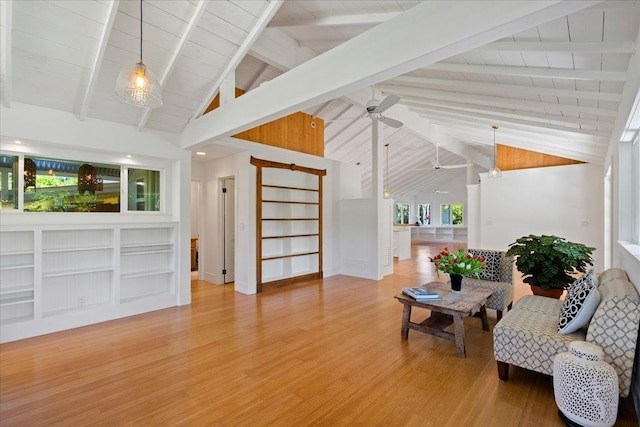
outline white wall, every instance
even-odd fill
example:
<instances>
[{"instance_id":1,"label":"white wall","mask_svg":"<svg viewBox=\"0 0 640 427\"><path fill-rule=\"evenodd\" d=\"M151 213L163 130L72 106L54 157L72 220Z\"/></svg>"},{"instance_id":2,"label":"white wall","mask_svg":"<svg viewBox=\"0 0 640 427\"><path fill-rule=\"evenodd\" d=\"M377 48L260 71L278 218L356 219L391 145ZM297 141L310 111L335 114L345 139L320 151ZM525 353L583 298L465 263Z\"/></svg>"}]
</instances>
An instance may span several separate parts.
<instances>
[{"instance_id":1,"label":"white wall","mask_svg":"<svg viewBox=\"0 0 640 427\"><path fill-rule=\"evenodd\" d=\"M199 232L199 182L195 181L191 181L190 200L190 205L191 213L190 211L191 223L191 238L198 238Z\"/></svg>"},{"instance_id":2,"label":"white wall","mask_svg":"<svg viewBox=\"0 0 640 427\"><path fill-rule=\"evenodd\" d=\"M603 271L603 225L604 221L603 198L603 176L601 166L589 164L574 165L528 169L503 172L502 179L489 179L485 174L481 174L480 195L480 246L487 249L506 250L509 244L524 235L535 234L555 235L574 242L596 247L593 257L595 271Z\"/></svg>"},{"instance_id":3,"label":"white wall","mask_svg":"<svg viewBox=\"0 0 640 427\"><path fill-rule=\"evenodd\" d=\"M360 197L360 169L353 165L255 143L230 138L220 142L246 151L209 162L199 168L204 171L205 177L203 181L204 216L205 220L201 234L204 258L200 259L204 274L204 279L213 283L222 283L221 240L219 236L220 200L220 179L232 176L236 177L236 228L235 291L250 294L256 293L256 168L249 163L251 155L262 159L295 164L318 169L327 169L327 174L323 179L323 221L324 225L323 244L323 272L325 277L338 274L340 269L338 201L345 198Z\"/></svg>"},{"instance_id":4,"label":"white wall","mask_svg":"<svg viewBox=\"0 0 640 427\"><path fill-rule=\"evenodd\" d=\"M58 224L63 225L144 224L166 222L178 222L178 243L175 249L175 255L178 260L178 269L175 274L177 285L174 305L190 304L190 260L190 198L191 162L190 153L179 148L177 135L147 130L139 132L134 127L107 121L87 118L83 122L71 113L12 102L11 108L1 107L0 146L3 152L8 152L53 158L121 164L162 170L162 192L165 197L161 198L162 212L106 213L78 214L68 213L2 212L2 225L16 225L33 226ZM104 317L95 317L95 321L109 320ZM121 199L126 202L126 193L122 192ZM122 316L117 313L111 313L113 318ZM23 144L16 144L14 140L20 140ZM143 306L137 313L145 311ZM135 311L124 315L136 314Z\"/></svg>"}]
</instances>

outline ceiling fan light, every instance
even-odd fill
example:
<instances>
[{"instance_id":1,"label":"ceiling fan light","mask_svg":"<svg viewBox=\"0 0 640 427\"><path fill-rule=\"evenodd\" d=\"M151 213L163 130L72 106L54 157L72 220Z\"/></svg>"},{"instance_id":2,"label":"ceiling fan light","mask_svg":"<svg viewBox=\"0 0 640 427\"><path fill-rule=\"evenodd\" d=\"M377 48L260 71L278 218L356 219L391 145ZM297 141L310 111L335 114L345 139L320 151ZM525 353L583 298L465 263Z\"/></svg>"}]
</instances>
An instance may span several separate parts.
<instances>
[{"instance_id":1,"label":"ceiling fan light","mask_svg":"<svg viewBox=\"0 0 640 427\"><path fill-rule=\"evenodd\" d=\"M115 93L120 99L129 104L137 107L148 108L157 108L163 105L161 94L160 84L153 73L148 69L142 61L140 61L132 67L125 67L119 74L116 83Z\"/></svg>"}]
</instances>

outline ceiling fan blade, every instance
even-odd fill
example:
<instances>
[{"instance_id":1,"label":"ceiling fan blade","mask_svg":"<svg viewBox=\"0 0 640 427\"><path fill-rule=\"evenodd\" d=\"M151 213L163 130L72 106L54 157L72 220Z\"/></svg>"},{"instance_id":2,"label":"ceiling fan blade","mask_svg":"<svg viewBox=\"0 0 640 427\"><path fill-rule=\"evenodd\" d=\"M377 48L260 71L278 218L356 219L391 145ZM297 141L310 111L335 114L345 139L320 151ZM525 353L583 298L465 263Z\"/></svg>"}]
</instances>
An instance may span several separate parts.
<instances>
[{"instance_id":1,"label":"ceiling fan blade","mask_svg":"<svg viewBox=\"0 0 640 427\"><path fill-rule=\"evenodd\" d=\"M462 168L467 167L472 165L471 162L470 164L466 164L448 165L440 165L440 168L443 169L451 169Z\"/></svg>"},{"instance_id":2,"label":"ceiling fan blade","mask_svg":"<svg viewBox=\"0 0 640 427\"><path fill-rule=\"evenodd\" d=\"M394 94L390 94L379 103L375 111L379 113L383 112L395 104L400 100L400 97Z\"/></svg>"},{"instance_id":3,"label":"ceiling fan blade","mask_svg":"<svg viewBox=\"0 0 640 427\"><path fill-rule=\"evenodd\" d=\"M381 117L380 120L387 125L394 128L399 128L403 126L403 123L397 120L387 117Z\"/></svg>"}]
</instances>

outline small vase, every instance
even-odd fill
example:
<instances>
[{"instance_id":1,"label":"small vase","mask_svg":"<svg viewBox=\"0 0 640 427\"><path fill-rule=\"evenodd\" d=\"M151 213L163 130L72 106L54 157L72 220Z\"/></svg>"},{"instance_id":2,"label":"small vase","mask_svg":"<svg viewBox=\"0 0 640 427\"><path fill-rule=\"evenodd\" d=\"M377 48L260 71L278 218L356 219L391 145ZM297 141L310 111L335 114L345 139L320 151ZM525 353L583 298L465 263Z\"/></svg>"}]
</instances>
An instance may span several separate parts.
<instances>
[{"instance_id":1,"label":"small vase","mask_svg":"<svg viewBox=\"0 0 640 427\"><path fill-rule=\"evenodd\" d=\"M450 274L450 279L452 292L459 292L461 291L462 281L463 276L462 275L454 274Z\"/></svg>"}]
</instances>

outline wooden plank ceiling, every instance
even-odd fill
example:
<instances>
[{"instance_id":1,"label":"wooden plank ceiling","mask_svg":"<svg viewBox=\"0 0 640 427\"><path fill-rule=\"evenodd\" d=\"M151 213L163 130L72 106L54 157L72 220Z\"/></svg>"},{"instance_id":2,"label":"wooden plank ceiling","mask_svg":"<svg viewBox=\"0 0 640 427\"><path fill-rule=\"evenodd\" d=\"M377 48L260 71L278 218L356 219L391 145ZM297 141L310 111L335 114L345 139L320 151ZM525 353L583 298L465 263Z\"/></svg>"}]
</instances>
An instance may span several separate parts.
<instances>
[{"instance_id":1,"label":"wooden plank ceiling","mask_svg":"<svg viewBox=\"0 0 640 427\"><path fill-rule=\"evenodd\" d=\"M580 5L580 10L547 19L521 19L510 34L448 56L424 67L373 81L375 90L367 89L342 94L303 111L325 121L325 157L361 165L364 194L371 190L371 121L364 113L367 100L397 94L402 100L383 114L406 123L399 129L381 126L385 142L389 144L389 174L387 186L395 193L409 196L442 187L467 169L433 169L438 144L438 161L443 165L474 163L474 173L486 171L493 164L493 124L500 126L495 141L504 146L541 152L584 162L603 164L611 138L618 138L629 113L628 99L638 92L637 51L640 23L639 0L596 2L568 2ZM368 32L382 24L408 15L415 6L426 7L419 1L356 1L276 0L190 1L144 0L143 53L144 63L157 75L163 87L164 106L153 111L127 106L112 95L118 71L139 61L139 2L130 0L40 1L0 1L0 71L2 75L2 104L9 109L14 101L75 113L80 118L90 117L118 122L139 128L180 134L201 115L225 81L249 92L274 79L287 79L286 72L358 38L361 46L384 46L384 37L367 38ZM409 39L397 49L439 37L430 26L408 20L425 35L423 40ZM215 141L189 149L208 152L197 161L206 161L216 156ZM449 5L431 1L434 13L440 13Z\"/></svg>"}]
</instances>

